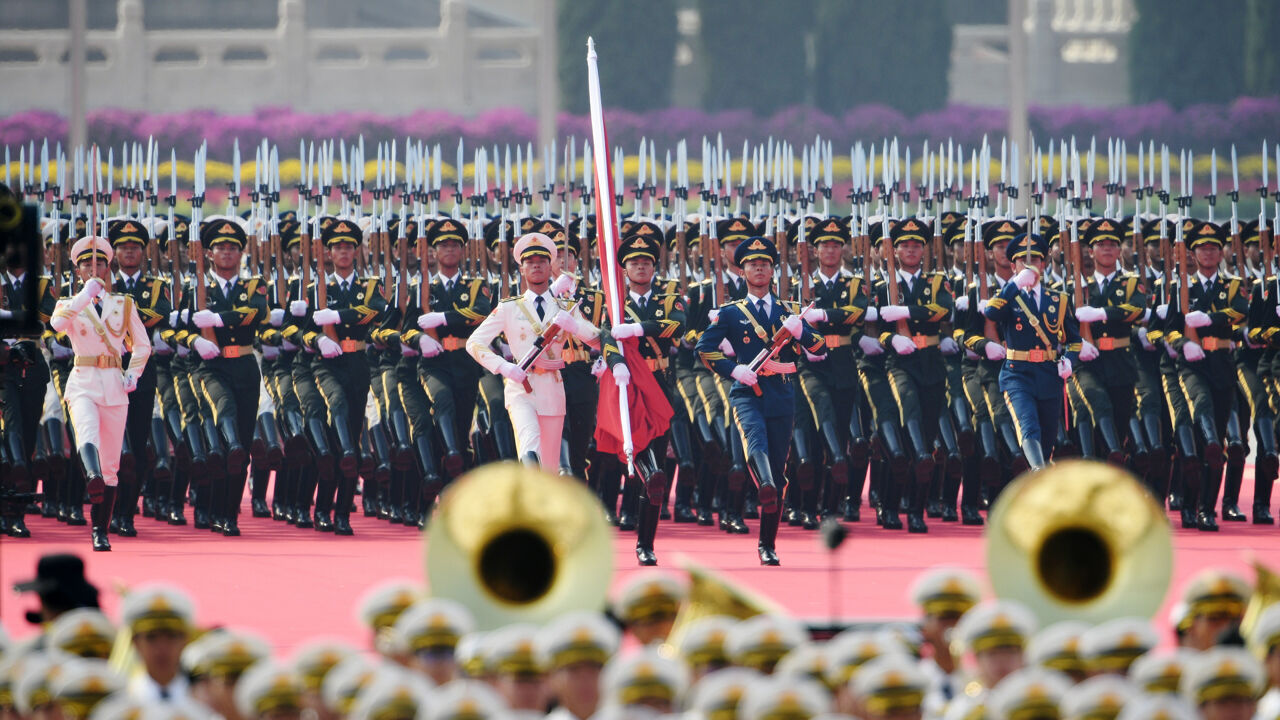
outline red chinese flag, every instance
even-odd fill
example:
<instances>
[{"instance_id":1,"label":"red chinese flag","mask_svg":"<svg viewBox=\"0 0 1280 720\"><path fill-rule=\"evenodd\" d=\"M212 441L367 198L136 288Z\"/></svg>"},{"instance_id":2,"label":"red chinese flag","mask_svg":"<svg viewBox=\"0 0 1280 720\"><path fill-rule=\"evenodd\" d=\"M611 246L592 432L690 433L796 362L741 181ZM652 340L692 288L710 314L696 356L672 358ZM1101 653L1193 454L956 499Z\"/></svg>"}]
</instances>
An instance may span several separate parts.
<instances>
[{"instance_id":1,"label":"red chinese flag","mask_svg":"<svg viewBox=\"0 0 1280 720\"><path fill-rule=\"evenodd\" d=\"M666 432L673 414L673 410L652 372L639 353L639 338L629 338L620 341L631 380L628 386L628 399L633 447L636 452L643 450L654 440ZM600 379L600 384L595 439L598 450L603 453L613 453L625 462L620 406L620 394L611 371L607 369Z\"/></svg>"}]
</instances>

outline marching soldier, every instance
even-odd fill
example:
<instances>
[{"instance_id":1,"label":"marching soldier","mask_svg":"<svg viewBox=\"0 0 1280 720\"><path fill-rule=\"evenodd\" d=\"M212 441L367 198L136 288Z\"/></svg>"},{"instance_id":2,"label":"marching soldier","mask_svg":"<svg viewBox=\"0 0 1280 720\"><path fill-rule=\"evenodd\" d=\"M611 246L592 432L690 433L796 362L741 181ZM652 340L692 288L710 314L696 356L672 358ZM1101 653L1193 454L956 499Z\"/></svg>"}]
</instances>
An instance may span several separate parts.
<instances>
[{"instance_id":1,"label":"marching soldier","mask_svg":"<svg viewBox=\"0 0 1280 720\"><path fill-rule=\"evenodd\" d=\"M1237 380L1231 351L1234 347L1233 334L1246 318L1248 307L1247 291L1239 278L1220 276L1218 270L1221 263L1225 233L1220 225L1188 219L1183 229L1196 269L1195 276L1188 276L1188 308L1167 309L1166 339L1179 354L1177 364L1178 380L1185 396L1193 421L1201 436L1201 472L1185 476L1181 515L1184 527L1195 526L1202 531L1218 531L1215 509L1222 480L1224 441L1229 417L1232 412ZM1188 337L1188 329L1195 331L1198 341Z\"/></svg>"},{"instance_id":2,"label":"marching soldier","mask_svg":"<svg viewBox=\"0 0 1280 720\"><path fill-rule=\"evenodd\" d=\"M625 385L630 375L616 341L637 337L639 356L652 372L660 389L674 408L678 400L666 375L671 347L680 338L685 318L684 299L677 294L663 294L653 286L654 275L659 263L661 233L634 234L623 240L617 251L617 260L627 279L628 291L623 313L628 322L611 325L603 336L603 354L618 383ZM667 495L668 479L663 467L669 434L652 440L646 448L637 448L635 463L637 472L648 493L636 492L638 535L636 553L640 565L656 565L653 545L662 504ZM617 465L612 468L602 471L617 473Z\"/></svg>"},{"instance_id":3,"label":"marching soldier","mask_svg":"<svg viewBox=\"0 0 1280 720\"><path fill-rule=\"evenodd\" d=\"M253 346L260 326L268 323L267 286L260 277L241 278L241 264L247 237L243 227L235 218L214 219L201 230L203 246L208 248L213 268L207 277L192 279L205 285L207 307L199 308L195 291L188 293L185 303L191 327L186 339L189 348L202 358L194 373L195 381L212 412L219 438L226 446L225 463L226 481L221 487L211 486L204 491L211 492L209 504L213 515L212 529L228 536L239 536L237 516L244 489L248 459L248 442L252 437L257 414L261 377Z\"/></svg>"},{"instance_id":4,"label":"marching soldier","mask_svg":"<svg viewBox=\"0 0 1280 720\"><path fill-rule=\"evenodd\" d=\"M1071 376L1080 348L1077 320L1069 311L1067 294L1049 289L1042 284L1044 262L1049 248L1038 234L1019 233L1009 244L1009 255L1017 272L998 295L979 308L987 318L1001 325L1006 348L1004 365L999 378L1000 387L1012 415L1027 462L1033 468L1043 467L1050 455L1062 414L1063 382Z\"/></svg>"},{"instance_id":5,"label":"marching soldier","mask_svg":"<svg viewBox=\"0 0 1280 720\"><path fill-rule=\"evenodd\" d=\"M145 276L143 269L146 248L152 240L149 230L139 221L126 218L108 222L108 239L112 246L119 272L115 286L131 298L151 337L153 349L164 342L161 335L167 326L168 316L172 309L168 286L164 278ZM152 424L156 398L157 378L157 364L153 362L146 365L138 381L138 392L130 393L127 426L128 441L137 460L134 481L121 486L111 529L126 537L136 536L133 520L140 488L151 488L152 463L146 462L148 440L152 435ZM158 459L167 450L164 446L157 446L154 451Z\"/></svg>"},{"instance_id":6,"label":"marching soldier","mask_svg":"<svg viewBox=\"0 0 1280 720\"><path fill-rule=\"evenodd\" d=\"M309 313L302 340L319 354L313 369L316 384L328 409L330 424L338 440L340 473L333 505L333 528L336 535L353 535L349 517L355 493L355 483L360 461L359 438L364 422L371 375L366 348L370 333L386 310L386 301L382 293L380 278L359 277L356 268L356 256L363 239L363 231L351 220L338 219L323 230L321 240L333 269L332 282L326 277L326 307L319 307L318 294L314 299L316 309Z\"/></svg>"},{"instance_id":7,"label":"marching soldier","mask_svg":"<svg viewBox=\"0 0 1280 720\"><path fill-rule=\"evenodd\" d=\"M751 359L770 349L774 337L782 330L812 355L826 354L826 341L798 315L788 314L772 291L773 271L778 262L778 251L771 240L755 236L738 243L733 260L742 271L748 297L723 306L700 338L696 347L703 362L721 376L735 381L728 394L737 428L742 437L747 463L759 489L761 523L758 554L762 565L779 565L775 544L781 509L781 496L785 488L784 472L794 420L795 404L791 375L795 373L795 352L790 341L775 347L769 358L755 369ZM726 339L740 362L729 359L720 347Z\"/></svg>"},{"instance_id":8,"label":"marching soldier","mask_svg":"<svg viewBox=\"0 0 1280 720\"><path fill-rule=\"evenodd\" d=\"M1280 340L1280 312L1277 308L1277 292L1273 268L1266 268L1265 273L1253 280L1245 345L1238 350L1237 363L1241 390L1249 405L1259 449L1254 475L1253 523L1258 524L1273 524L1270 506L1273 486L1280 468L1280 461L1277 457L1274 401L1276 397L1276 376L1273 366ZM1238 510L1239 484L1233 488L1229 486L1224 490L1223 519L1241 521L1247 518ZM1246 247L1256 248L1260 241L1259 221L1255 219L1240 226L1241 238ZM1271 221L1266 220L1266 227L1270 229Z\"/></svg>"},{"instance_id":9,"label":"marching soldier","mask_svg":"<svg viewBox=\"0 0 1280 720\"><path fill-rule=\"evenodd\" d=\"M92 508L92 543L94 551L109 551L108 527L118 485L118 470L128 410L128 394L136 389L151 350L148 331L129 296L105 292L110 283L112 251L106 239L90 235L77 242L72 249L71 256L83 286L74 298L59 301L50 321L55 332L66 333L75 352L75 360L62 397L69 410ZM121 348L129 353L128 366L122 363Z\"/></svg>"},{"instance_id":10,"label":"marching soldier","mask_svg":"<svg viewBox=\"0 0 1280 720\"><path fill-rule=\"evenodd\" d=\"M950 315L954 302L942 272L922 272L923 254L931 232L928 224L916 218L907 218L896 224L891 233L897 264L897 277L890 280L897 284L898 304L891 304L887 285L882 283L876 290L882 341L887 340L894 352L888 358L889 379L900 409L902 423L914 452L913 482L909 490L908 531L914 533L928 532L924 517L924 506L935 468L933 449L946 396L946 369L938 346L941 321Z\"/></svg>"},{"instance_id":11,"label":"marching soldier","mask_svg":"<svg viewBox=\"0 0 1280 720\"><path fill-rule=\"evenodd\" d=\"M470 336L465 349L488 371L505 377L504 395L506 408L512 421L518 452L522 460L553 472L558 469L565 404L564 390L559 370L564 366L562 333L572 334L593 347L599 345L599 331L578 313L562 306L550 292L551 270L557 250L549 237L532 232L519 239L513 252L527 289L523 294L501 302ZM526 358L540 337L545 337L545 344L540 353L527 369L496 354L489 345L501 335L510 347L514 358ZM546 338L552 325L559 331Z\"/></svg>"}]
</instances>

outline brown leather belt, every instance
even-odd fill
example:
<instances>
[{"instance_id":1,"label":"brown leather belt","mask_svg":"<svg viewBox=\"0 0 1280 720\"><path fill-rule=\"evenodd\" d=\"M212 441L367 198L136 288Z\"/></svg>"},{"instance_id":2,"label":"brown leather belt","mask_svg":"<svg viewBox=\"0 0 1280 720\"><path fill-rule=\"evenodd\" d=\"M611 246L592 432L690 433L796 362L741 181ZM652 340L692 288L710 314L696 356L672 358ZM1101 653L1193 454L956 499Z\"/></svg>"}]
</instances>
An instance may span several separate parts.
<instances>
[{"instance_id":1,"label":"brown leather belt","mask_svg":"<svg viewBox=\"0 0 1280 720\"><path fill-rule=\"evenodd\" d=\"M108 369L112 368L119 369L123 366L119 357L108 355L99 355L97 356L75 356L72 364L76 367L91 367L101 369Z\"/></svg>"},{"instance_id":2,"label":"brown leather belt","mask_svg":"<svg viewBox=\"0 0 1280 720\"><path fill-rule=\"evenodd\" d=\"M561 355L562 358L565 363L580 362L587 362L590 358L589 352L584 350L577 350L570 348L566 348Z\"/></svg>"},{"instance_id":3,"label":"brown leather belt","mask_svg":"<svg viewBox=\"0 0 1280 720\"><path fill-rule=\"evenodd\" d=\"M1040 349L1025 351L1006 349L1006 359L1012 361L1037 362L1054 362L1057 358L1057 351Z\"/></svg>"},{"instance_id":4,"label":"brown leather belt","mask_svg":"<svg viewBox=\"0 0 1280 720\"><path fill-rule=\"evenodd\" d=\"M253 354L253 347L250 345L234 345L232 346L225 346L221 348L220 355L224 358L232 359Z\"/></svg>"},{"instance_id":5,"label":"brown leather belt","mask_svg":"<svg viewBox=\"0 0 1280 720\"><path fill-rule=\"evenodd\" d=\"M1235 345L1234 341L1227 339L1212 337L1206 337L1201 339L1201 344L1204 350L1209 352L1234 349Z\"/></svg>"},{"instance_id":6,"label":"brown leather belt","mask_svg":"<svg viewBox=\"0 0 1280 720\"><path fill-rule=\"evenodd\" d=\"M669 360L666 358L660 358L656 359L646 359L645 361L651 371L658 372L656 371L665 370L669 365Z\"/></svg>"},{"instance_id":7,"label":"brown leather belt","mask_svg":"<svg viewBox=\"0 0 1280 720\"><path fill-rule=\"evenodd\" d=\"M825 343L828 348L834 348L851 345L852 341L850 335L825 335L824 337Z\"/></svg>"},{"instance_id":8,"label":"brown leather belt","mask_svg":"<svg viewBox=\"0 0 1280 720\"><path fill-rule=\"evenodd\" d=\"M1127 337L1120 337L1118 338L1108 337L1097 338L1097 348L1102 351L1108 351L1130 347L1131 339Z\"/></svg>"},{"instance_id":9,"label":"brown leather belt","mask_svg":"<svg viewBox=\"0 0 1280 720\"><path fill-rule=\"evenodd\" d=\"M350 353L364 351L366 347L366 341L352 339L341 340L339 343L343 353Z\"/></svg>"},{"instance_id":10,"label":"brown leather belt","mask_svg":"<svg viewBox=\"0 0 1280 720\"><path fill-rule=\"evenodd\" d=\"M939 346L940 340L939 336L933 335L911 335L911 339L918 349L922 349L928 347Z\"/></svg>"},{"instance_id":11,"label":"brown leather belt","mask_svg":"<svg viewBox=\"0 0 1280 720\"><path fill-rule=\"evenodd\" d=\"M440 340L442 346L445 351L454 351L464 349L467 341L467 338L451 337L446 337Z\"/></svg>"}]
</instances>

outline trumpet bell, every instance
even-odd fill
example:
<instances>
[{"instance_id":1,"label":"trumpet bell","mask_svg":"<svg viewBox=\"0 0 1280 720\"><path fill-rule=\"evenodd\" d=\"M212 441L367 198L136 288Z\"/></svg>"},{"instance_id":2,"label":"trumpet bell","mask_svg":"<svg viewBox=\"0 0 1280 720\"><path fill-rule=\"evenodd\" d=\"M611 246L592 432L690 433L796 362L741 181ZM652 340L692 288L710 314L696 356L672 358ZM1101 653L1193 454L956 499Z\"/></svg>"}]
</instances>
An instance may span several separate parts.
<instances>
[{"instance_id":1,"label":"trumpet bell","mask_svg":"<svg viewBox=\"0 0 1280 720\"><path fill-rule=\"evenodd\" d=\"M515 463L492 463L465 475L446 490L426 533L426 570L431 594L460 602L473 612L478 629L487 630L518 622L542 623L566 611L578 609L603 610L614 565L611 531L598 500L581 482Z\"/></svg>"},{"instance_id":2,"label":"trumpet bell","mask_svg":"<svg viewBox=\"0 0 1280 720\"><path fill-rule=\"evenodd\" d=\"M1172 569L1172 538L1165 515L1139 483L1124 469L1094 461L1071 459L1022 476L1005 489L991 512L987 530L986 562L993 589L999 597L1021 601L1034 611L1042 625L1070 619L1094 623L1117 617L1151 617L1160 607L1168 590Z\"/></svg>"}]
</instances>

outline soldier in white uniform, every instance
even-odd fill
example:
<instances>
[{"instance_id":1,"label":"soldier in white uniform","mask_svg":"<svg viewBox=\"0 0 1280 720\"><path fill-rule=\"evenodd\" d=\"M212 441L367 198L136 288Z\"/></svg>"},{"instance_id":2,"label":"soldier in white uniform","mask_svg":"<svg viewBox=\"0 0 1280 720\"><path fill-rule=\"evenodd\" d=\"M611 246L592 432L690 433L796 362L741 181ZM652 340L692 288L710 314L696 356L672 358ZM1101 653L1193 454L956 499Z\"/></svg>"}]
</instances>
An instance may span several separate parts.
<instances>
[{"instance_id":1,"label":"soldier in white uniform","mask_svg":"<svg viewBox=\"0 0 1280 720\"><path fill-rule=\"evenodd\" d=\"M560 370L565 364L562 356L566 332L595 348L599 348L599 330L576 311L571 311L551 293L549 286L557 250L551 239L539 233L528 233L517 242L513 251L527 289L522 295L502 301L471 335L466 345L467 352L489 371L503 376L505 405L513 425L519 456L527 462L537 463L550 472L558 471L561 439L565 410L565 395ZM553 324L561 330L547 342L544 351L527 371L491 351L490 344L501 334L518 362L530 350L546 328ZM533 393L524 389L526 380Z\"/></svg>"},{"instance_id":2,"label":"soldier in white uniform","mask_svg":"<svg viewBox=\"0 0 1280 720\"><path fill-rule=\"evenodd\" d=\"M112 249L104 238L90 236L81 239L72 247L72 257L83 287L73 298L60 300L50 320L55 332L65 333L70 340L75 357L63 394L69 413L86 479L86 487L92 503L92 541L94 551L109 551L108 527L118 484L117 476L128 409L128 393L135 389L151 351L148 332L130 296L105 292L110 284ZM130 353L129 366L123 369L121 361L122 350Z\"/></svg>"}]
</instances>

